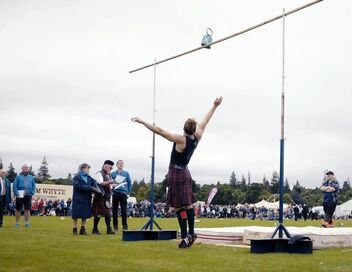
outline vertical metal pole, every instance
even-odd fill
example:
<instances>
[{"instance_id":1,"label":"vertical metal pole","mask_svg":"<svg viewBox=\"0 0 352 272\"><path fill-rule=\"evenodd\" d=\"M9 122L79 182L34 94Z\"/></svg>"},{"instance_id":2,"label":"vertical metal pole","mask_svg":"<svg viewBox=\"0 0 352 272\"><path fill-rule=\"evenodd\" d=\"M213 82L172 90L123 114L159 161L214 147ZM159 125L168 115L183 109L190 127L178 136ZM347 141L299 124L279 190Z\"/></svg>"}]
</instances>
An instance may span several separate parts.
<instances>
[{"instance_id":1,"label":"vertical metal pole","mask_svg":"<svg viewBox=\"0 0 352 272\"><path fill-rule=\"evenodd\" d=\"M279 225L283 225L283 211L284 189L284 149L285 137L284 133L285 101L285 9L283 9L283 25L282 48L282 83L281 106L281 128L280 151L280 175L279 179L280 185L280 190L279 211ZM280 226L279 231L279 238L283 238L283 230Z\"/></svg>"},{"instance_id":2,"label":"vertical metal pole","mask_svg":"<svg viewBox=\"0 0 352 272\"><path fill-rule=\"evenodd\" d=\"M153 133L152 153L151 178L151 182L150 203L150 230L153 230L154 218L154 191L155 171L155 133ZM156 59L154 59L154 75L153 94L153 125L155 125L155 121L156 105L155 100L156 102Z\"/></svg>"}]
</instances>

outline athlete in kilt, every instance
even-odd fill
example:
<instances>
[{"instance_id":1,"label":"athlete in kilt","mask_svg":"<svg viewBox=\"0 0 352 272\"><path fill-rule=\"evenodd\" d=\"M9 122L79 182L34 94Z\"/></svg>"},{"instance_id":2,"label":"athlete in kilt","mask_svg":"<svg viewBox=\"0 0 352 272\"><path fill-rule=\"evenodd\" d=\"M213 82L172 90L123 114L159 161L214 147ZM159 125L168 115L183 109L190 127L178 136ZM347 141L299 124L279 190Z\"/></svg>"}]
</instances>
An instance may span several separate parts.
<instances>
[{"instance_id":1,"label":"athlete in kilt","mask_svg":"<svg viewBox=\"0 0 352 272\"><path fill-rule=\"evenodd\" d=\"M101 171L96 174L96 182L101 186L104 191L104 195L96 194L94 195L92 207L92 213L94 216L94 225L92 233L93 234L99 235L100 233L98 229L98 226L101 216L104 216L107 229L107 234L115 234L111 227L111 200L112 190L111 186L114 182L112 178L110 173L113 168L114 163L110 160L106 160L103 166Z\"/></svg>"},{"instance_id":2,"label":"athlete in kilt","mask_svg":"<svg viewBox=\"0 0 352 272\"><path fill-rule=\"evenodd\" d=\"M179 248L183 248L190 247L198 236L194 232L194 212L193 203L197 201L192 190L192 178L189 170L187 166L201 138L208 123L215 111L222 101L222 97L220 97L215 100L211 108L197 128L197 123L194 119L189 119L184 123L183 134L173 134L157 126L147 123L141 119L136 117L131 119L134 122L140 123L153 132L174 143L172 149L168 175L168 190L167 199L170 205L176 209L177 216L181 231L181 237L182 239L179 245ZM187 229L187 221L188 223L188 232Z\"/></svg>"}]
</instances>

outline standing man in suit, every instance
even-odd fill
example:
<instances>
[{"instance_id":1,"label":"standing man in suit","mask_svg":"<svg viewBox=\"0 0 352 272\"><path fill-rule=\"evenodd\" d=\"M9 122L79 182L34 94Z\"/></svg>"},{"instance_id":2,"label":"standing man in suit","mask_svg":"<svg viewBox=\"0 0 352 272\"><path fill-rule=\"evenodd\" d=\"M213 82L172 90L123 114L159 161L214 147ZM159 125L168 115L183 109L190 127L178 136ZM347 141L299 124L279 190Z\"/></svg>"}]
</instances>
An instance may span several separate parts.
<instances>
[{"instance_id":1,"label":"standing man in suit","mask_svg":"<svg viewBox=\"0 0 352 272\"><path fill-rule=\"evenodd\" d=\"M10 182L6 177L6 172L4 169L0 169L0 228L2 227L3 223L3 216L5 207L11 202L11 186Z\"/></svg>"}]
</instances>

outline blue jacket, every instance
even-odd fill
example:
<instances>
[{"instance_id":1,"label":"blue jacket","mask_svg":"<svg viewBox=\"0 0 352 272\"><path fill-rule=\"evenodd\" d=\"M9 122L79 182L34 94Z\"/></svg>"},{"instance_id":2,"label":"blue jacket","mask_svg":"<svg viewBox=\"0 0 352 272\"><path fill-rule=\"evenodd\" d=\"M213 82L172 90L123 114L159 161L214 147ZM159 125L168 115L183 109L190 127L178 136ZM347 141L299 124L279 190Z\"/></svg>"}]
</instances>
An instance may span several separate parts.
<instances>
[{"instance_id":1,"label":"blue jacket","mask_svg":"<svg viewBox=\"0 0 352 272\"><path fill-rule=\"evenodd\" d=\"M126 184L125 185L118 188L112 191L115 193L117 192L122 193L127 195L131 192L132 186L132 184L130 176L128 172L127 171L123 171L120 173L117 171L115 171L111 173L112 179L115 179L118 175L121 176L125 177L125 180Z\"/></svg>"},{"instance_id":2,"label":"blue jacket","mask_svg":"<svg viewBox=\"0 0 352 272\"><path fill-rule=\"evenodd\" d=\"M26 177L23 173L20 173L15 179L13 183L13 191L15 196L18 196L18 190L25 190L27 195L31 195L32 197L35 193L36 191L35 178L31 175L29 174L28 173ZM27 180L27 184L25 184L25 180Z\"/></svg>"},{"instance_id":3,"label":"blue jacket","mask_svg":"<svg viewBox=\"0 0 352 272\"><path fill-rule=\"evenodd\" d=\"M83 177L79 173L72 179L73 185L72 210L72 219L83 218L90 218L92 214L91 205L92 196L91 187L95 184L95 180L91 177L87 175Z\"/></svg>"},{"instance_id":4,"label":"blue jacket","mask_svg":"<svg viewBox=\"0 0 352 272\"><path fill-rule=\"evenodd\" d=\"M9 180L5 177L3 179L6 187L6 191L5 204L7 204L11 202L11 184ZM0 195L2 195L2 190L3 190L0 182Z\"/></svg>"}]
</instances>

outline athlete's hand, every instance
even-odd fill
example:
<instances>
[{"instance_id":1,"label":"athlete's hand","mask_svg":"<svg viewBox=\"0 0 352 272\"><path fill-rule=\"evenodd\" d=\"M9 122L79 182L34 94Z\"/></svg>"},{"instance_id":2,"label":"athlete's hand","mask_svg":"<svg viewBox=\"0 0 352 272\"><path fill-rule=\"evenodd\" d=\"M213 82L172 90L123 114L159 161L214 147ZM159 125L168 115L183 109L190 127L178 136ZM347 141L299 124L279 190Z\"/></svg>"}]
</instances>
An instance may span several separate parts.
<instances>
[{"instance_id":1,"label":"athlete's hand","mask_svg":"<svg viewBox=\"0 0 352 272\"><path fill-rule=\"evenodd\" d=\"M214 106L217 107L220 105L223 99L223 97L221 96L217 98L216 98L214 102Z\"/></svg>"},{"instance_id":2,"label":"athlete's hand","mask_svg":"<svg viewBox=\"0 0 352 272\"><path fill-rule=\"evenodd\" d=\"M132 120L130 121L135 122L141 124L145 123L144 122L143 120L137 117L135 117L130 119Z\"/></svg>"}]
</instances>

